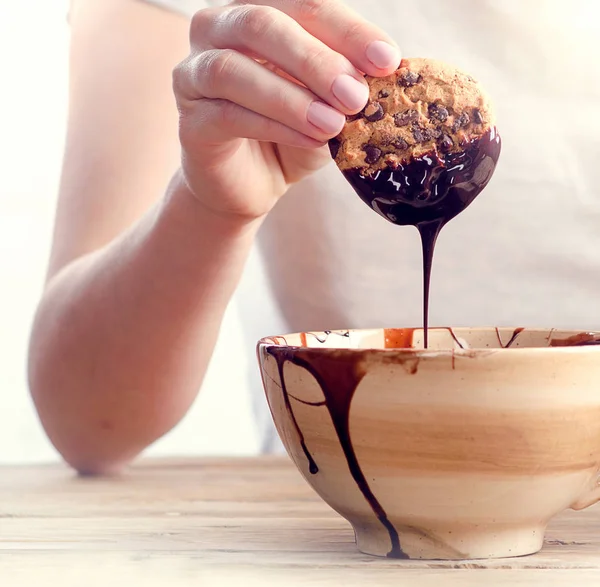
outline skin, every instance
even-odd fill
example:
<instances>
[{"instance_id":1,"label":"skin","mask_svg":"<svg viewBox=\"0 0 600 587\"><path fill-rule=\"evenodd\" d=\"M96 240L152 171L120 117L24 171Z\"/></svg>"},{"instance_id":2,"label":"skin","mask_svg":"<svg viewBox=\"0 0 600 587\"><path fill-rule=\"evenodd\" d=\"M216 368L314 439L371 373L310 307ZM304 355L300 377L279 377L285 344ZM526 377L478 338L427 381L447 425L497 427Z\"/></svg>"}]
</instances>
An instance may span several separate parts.
<instances>
[{"instance_id":1,"label":"skin","mask_svg":"<svg viewBox=\"0 0 600 587\"><path fill-rule=\"evenodd\" d=\"M31 334L29 372L31 394L48 437L67 462L84 475L116 472L181 420L199 390L215 344L224 311L236 287L260 223L287 189L330 160L325 143L341 130L345 115L361 111L368 93L361 72L382 77L396 70L401 56L389 37L336 0L259 0L199 11L192 21L134 0L74 0L69 17L72 29L70 103L65 155L48 277ZM349 94L350 77L358 81L353 95Z\"/></svg>"}]
</instances>

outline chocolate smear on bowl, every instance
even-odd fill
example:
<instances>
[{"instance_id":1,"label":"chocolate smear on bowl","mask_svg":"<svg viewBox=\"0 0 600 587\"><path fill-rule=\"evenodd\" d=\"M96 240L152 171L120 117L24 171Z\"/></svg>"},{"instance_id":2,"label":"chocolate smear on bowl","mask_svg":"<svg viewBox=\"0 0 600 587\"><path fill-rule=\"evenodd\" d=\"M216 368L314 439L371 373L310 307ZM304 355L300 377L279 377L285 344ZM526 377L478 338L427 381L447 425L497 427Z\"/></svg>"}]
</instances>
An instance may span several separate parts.
<instances>
[{"instance_id":1,"label":"chocolate smear on bowl","mask_svg":"<svg viewBox=\"0 0 600 587\"><path fill-rule=\"evenodd\" d=\"M284 371L285 364L288 362L304 369L317 381L325 398L324 404L329 412L335 430L346 460L349 471L357 486L380 523L385 527L390 537L391 547L387 557L403 559L408 558L401 547L398 532L389 519L383 507L373 492L356 456L350 433L350 408L356 390L366 373L363 355L354 349L329 349L325 352L318 348L294 348L278 346L270 346L265 350L276 362L286 409L299 436L301 446L307 460L310 474L314 475L319 473L318 464L310 452L292 409L289 392L287 388Z\"/></svg>"},{"instance_id":2,"label":"chocolate smear on bowl","mask_svg":"<svg viewBox=\"0 0 600 587\"><path fill-rule=\"evenodd\" d=\"M593 346L600 345L600 332L582 332L563 339L552 339L549 344L550 347L565 347L588 346Z\"/></svg>"}]
</instances>

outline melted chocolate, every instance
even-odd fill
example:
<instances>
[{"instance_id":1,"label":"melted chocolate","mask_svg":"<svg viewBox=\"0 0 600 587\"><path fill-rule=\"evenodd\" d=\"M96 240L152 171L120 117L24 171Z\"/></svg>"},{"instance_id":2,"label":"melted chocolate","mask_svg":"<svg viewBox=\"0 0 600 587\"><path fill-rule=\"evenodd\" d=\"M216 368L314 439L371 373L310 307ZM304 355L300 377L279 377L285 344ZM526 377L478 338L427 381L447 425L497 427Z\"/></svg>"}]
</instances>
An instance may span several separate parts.
<instances>
[{"instance_id":1,"label":"melted chocolate","mask_svg":"<svg viewBox=\"0 0 600 587\"><path fill-rule=\"evenodd\" d=\"M501 338L499 328L495 328L499 343L502 348L510 348L514 343L522 332L525 330L523 327L520 327L515 329L511 337L507 343L503 345Z\"/></svg>"},{"instance_id":2,"label":"melted chocolate","mask_svg":"<svg viewBox=\"0 0 600 587\"><path fill-rule=\"evenodd\" d=\"M392 547L388 554L390 558L408 558L401 548L397 531L389 520L383 508L373 493L356 457L349 430L349 418L351 403L358 385L364 376L363 354L351 349L341 349L324 353L316 349L304 348L288 349L275 346L266 348L266 352L276 360L286 407L300 439L302 448L307 458L310 474L317 474L319 470L305 443L304 438L292 410L284 376L284 366L286 362L302 367L312 375L318 383L325 398L324 404L329 412L337 435L348 465L349 470L358 487L376 516L389 533Z\"/></svg>"},{"instance_id":3,"label":"melted chocolate","mask_svg":"<svg viewBox=\"0 0 600 587\"><path fill-rule=\"evenodd\" d=\"M307 336L311 336L319 342L319 343L324 344L332 334L338 336L345 338L350 338L350 331L338 331L324 330L322 336L314 332L304 332L300 333L301 346L305 347L309 346L307 340Z\"/></svg>"},{"instance_id":4,"label":"melted chocolate","mask_svg":"<svg viewBox=\"0 0 600 587\"><path fill-rule=\"evenodd\" d=\"M591 346L600 345L600 333L595 333L583 332L564 339L559 339L551 340L550 345L552 347L563 347L586 346Z\"/></svg>"},{"instance_id":5,"label":"melted chocolate","mask_svg":"<svg viewBox=\"0 0 600 587\"><path fill-rule=\"evenodd\" d=\"M384 340L384 348L389 349L404 349L413 347L413 341L414 333L416 329L412 328L397 328L391 329L385 329Z\"/></svg>"},{"instance_id":6,"label":"melted chocolate","mask_svg":"<svg viewBox=\"0 0 600 587\"><path fill-rule=\"evenodd\" d=\"M416 328L391 328L385 329L384 344L384 348L389 349L398 349L413 348L413 339ZM439 329L447 330L456 344L461 349L465 348L458 338L451 327L443 327Z\"/></svg>"},{"instance_id":7,"label":"melted chocolate","mask_svg":"<svg viewBox=\"0 0 600 587\"><path fill-rule=\"evenodd\" d=\"M304 436L299 426L290 402L290 396L287 390L284 374L285 359L292 360L286 357L286 352L280 349L282 358L284 359L279 359L275 353L271 353L277 360L278 372L281 384L285 405L299 438L301 447L307 459L309 466L309 472L312 474L317 474L319 470L317 465L307 447L305 441Z\"/></svg>"},{"instance_id":8,"label":"melted chocolate","mask_svg":"<svg viewBox=\"0 0 600 587\"><path fill-rule=\"evenodd\" d=\"M464 347L463 345L457 337L454 332L453 329L448 327L447 329L451 335L454 341L460 349L464 349Z\"/></svg>"},{"instance_id":9,"label":"melted chocolate","mask_svg":"<svg viewBox=\"0 0 600 587\"><path fill-rule=\"evenodd\" d=\"M344 171L344 175L363 201L384 218L397 225L414 225L420 233L423 251L423 313L425 348L428 344L428 332L429 289L433 256L436 240L442 227L449 221L470 205L477 195L485 188L492 176L501 151L501 141L496 129L491 127L484 135L468 144L462 152L443 154L436 152L428 153L400 165L396 168L387 168L377 172L372 176L363 175L361 168Z\"/></svg>"}]
</instances>

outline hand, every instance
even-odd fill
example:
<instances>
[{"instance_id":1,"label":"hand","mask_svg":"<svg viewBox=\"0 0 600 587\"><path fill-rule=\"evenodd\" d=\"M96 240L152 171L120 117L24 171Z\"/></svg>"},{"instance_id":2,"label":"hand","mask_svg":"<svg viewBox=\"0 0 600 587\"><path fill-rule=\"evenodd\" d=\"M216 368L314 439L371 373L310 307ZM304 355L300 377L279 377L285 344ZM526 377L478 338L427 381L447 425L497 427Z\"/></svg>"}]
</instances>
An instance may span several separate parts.
<instances>
[{"instance_id":1,"label":"hand","mask_svg":"<svg viewBox=\"0 0 600 587\"><path fill-rule=\"evenodd\" d=\"M182 169L189 188L203 204L216 213L254 219L266 215L288 187L322 166L330 159L325 143L340 132L345 122L345 115L360 112L368 100L368 88L363 75L382 76L391 74L400 64L400 51L388 36L337 0L238 0L225 7L206 9L195 14L191 26L191 54L174 71L174 88L180 115L180 137L182 148Z\"/></svg>"}]
</instances>

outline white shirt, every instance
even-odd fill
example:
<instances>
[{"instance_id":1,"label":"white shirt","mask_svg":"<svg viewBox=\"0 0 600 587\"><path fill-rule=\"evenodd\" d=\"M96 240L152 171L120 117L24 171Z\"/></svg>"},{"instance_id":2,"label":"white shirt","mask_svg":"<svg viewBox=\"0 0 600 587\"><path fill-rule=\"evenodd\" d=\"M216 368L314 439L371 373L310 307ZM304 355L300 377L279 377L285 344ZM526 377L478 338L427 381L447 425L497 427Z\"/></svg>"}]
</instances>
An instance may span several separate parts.
<instances>
[{"instance_id":1,"label":"white shirt","mask_svg":"<svg viewBox=\"0 0 600 587\"><path fill-rule=\"evenodd\" d=\"M431 57L446 61L473 75L483 84L495 103L504 148L493 180L472 206L442 229L433 267L430 319L432 325L540 326L591 329L600 329L600 194L596 166L600 167L600 56L598 45L600 3L595 0L346 0L348 4L396 38L405 56ZM249 356L254 357L254 346L258 337L294 331L387 326L415 326L421 324L421 260L419 239L415 228L393 226L365 207L332 164L291 189L266 220L235 298L241 310ZM258 421L265 433L265 449L272 447L275 438L256 367L249 375ZM207 4L193 0L146 0L189 14Z\"/></svg>"}]
</instances>

